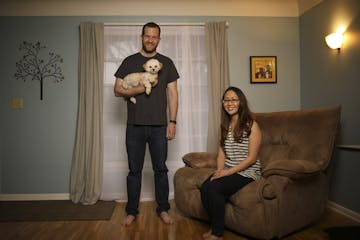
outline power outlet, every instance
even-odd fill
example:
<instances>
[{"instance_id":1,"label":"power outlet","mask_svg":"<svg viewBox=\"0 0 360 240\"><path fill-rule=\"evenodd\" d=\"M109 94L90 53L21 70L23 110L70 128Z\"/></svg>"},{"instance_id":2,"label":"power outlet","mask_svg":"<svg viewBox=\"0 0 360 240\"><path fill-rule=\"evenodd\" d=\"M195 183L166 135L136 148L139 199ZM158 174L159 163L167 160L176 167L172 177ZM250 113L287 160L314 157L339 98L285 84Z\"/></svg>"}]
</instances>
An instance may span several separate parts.
<instances>
[{"instance_id":1,"label":"power outlet","mask_svg":"<svg viewBox=\"0 0 360 240\"><path fill-rule=\"evenodd\" d=\"M14 98L12 101L12 108L15 109L23 109L23 99L21 98Z\"/></svg>"}]
</instances>

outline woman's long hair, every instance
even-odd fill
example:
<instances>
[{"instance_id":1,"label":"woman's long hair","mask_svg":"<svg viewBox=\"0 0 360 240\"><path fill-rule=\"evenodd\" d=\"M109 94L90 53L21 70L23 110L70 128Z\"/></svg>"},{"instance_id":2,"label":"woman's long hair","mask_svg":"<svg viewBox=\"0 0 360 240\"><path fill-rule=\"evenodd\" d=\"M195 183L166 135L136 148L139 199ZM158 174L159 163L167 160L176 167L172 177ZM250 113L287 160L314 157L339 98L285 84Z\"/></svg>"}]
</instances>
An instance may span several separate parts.
<instances>
[{"instance_id":1,"label":"woman's long hair","mask_svg":"<svg viewBox=\"0 0 360 240\"><path fill-rule=\"evenodd\" d=\"M239 88L230 86L232 87L227 88L224 93L222 99L223 101L225 95L228 91L232 91L236 93L240 101L238 113L239 117L234 129L233 128L234 137L236 142L242 142L243 137L245 132L245 136L247 137L251 134L251 129L254 119L254 117L248 106L247 100L243 92ZM226 139L229 129L231 117L225 110L224 105L222 105L221 121L220 132L221 130L220 141L220 146L224 146L225 139Z\"/></svg>"}]
</instances>

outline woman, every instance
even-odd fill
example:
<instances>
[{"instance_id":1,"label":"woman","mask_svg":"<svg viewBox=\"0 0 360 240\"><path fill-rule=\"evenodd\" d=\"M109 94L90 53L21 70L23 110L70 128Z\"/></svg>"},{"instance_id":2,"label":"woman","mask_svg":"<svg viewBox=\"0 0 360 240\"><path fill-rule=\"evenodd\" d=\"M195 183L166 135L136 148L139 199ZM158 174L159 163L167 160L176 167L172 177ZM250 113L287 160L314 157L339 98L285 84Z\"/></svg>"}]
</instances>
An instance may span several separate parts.
<instances>
[{"instance_id":1,"label":"woman","mask_svg":"<svg viewBox=\"0 0 360 240\"><path fill-rule=\"evenodd\" d=\"M226 198L235 193L246 185L257 179L260 175L260 162L257 158L262 138L261 131L248 106L246 98L242 91L235 87L229 87L225 92L222 100L223 104L222 111L219 141L219 145L217 157L217 169L202 185L200 190L201 194L202 203L209 216L210 224L210 230L202 235L205 240L214 240L223 239L225 208Z\"/></svg>"}]
</instances>

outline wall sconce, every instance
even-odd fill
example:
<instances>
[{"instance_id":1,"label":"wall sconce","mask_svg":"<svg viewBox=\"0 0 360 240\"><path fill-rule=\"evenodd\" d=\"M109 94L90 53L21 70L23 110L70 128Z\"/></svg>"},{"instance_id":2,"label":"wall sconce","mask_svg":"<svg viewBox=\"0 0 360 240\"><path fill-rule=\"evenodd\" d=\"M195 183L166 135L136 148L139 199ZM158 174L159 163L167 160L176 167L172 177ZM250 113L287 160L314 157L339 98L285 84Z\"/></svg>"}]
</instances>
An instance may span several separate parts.
<instances>
[{"instance_id":1,"label":"wall sconce","mask_svg":"<svg viewBox=\"0 0 360 240\"><path fill-rule=\"evenodd\" d=\"M326 36L325 39L326 42L328 46L332 49L336 49L340 50L341 46L342 46L344 37L343 35L343 31L337 31L339 32L332 33Z\"/></svg>"}]
</instances>

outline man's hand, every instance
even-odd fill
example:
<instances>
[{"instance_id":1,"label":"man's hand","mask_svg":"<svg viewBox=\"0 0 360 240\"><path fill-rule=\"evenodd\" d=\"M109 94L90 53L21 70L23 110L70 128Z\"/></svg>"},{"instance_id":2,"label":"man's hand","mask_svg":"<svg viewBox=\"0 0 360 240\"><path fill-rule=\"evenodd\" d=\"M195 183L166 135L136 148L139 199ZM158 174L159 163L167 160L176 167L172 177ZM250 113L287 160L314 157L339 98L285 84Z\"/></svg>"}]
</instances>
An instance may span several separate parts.
<instances>
[{"instance_id":1,"label":"man's hand","mask_svg":"<svg viewBox=\"0 0 360 240\"><path fill-rule=\"evenodd\" d=\"M138 86L126 89L125 90L122 86L122 81L124 80L120 78L116 78L115 84L114 87L114 92L116 97L121 97L128 98L133 97L140 94L145 92L145 88L143 84L139 84Z\"/></svg>"},{"instance_id":2,"label":"man's hand","mask_svg":"<svg viewBox=\"0 0 360 240\"><path fill-rule=\"evenodd\" d=\"M176 124L170 122L167 126L167 132L166 136L168 140L171 140L175 138L176 132Z\"/></svg>"}]
</instances>

